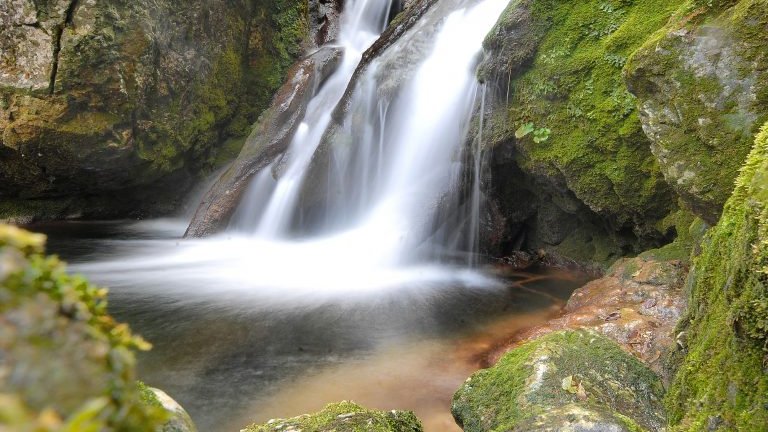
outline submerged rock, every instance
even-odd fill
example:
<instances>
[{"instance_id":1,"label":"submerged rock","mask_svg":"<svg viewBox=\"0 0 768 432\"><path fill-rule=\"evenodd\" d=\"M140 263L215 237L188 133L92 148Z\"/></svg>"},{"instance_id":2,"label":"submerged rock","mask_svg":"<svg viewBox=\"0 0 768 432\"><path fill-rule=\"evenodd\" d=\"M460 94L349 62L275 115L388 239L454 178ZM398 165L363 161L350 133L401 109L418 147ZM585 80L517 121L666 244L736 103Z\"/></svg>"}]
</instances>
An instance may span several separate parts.
<instances>
[{"instance_id":1,"label":"submerged rock","mask_svg":"<svg viewBox=\"0 0 768 432\"><path fill-rule=\"evenodd\" d=\"M731 7L707 6L683 10L667 27L661 36L652 38L630 58L626 68L626 80L630 90L637 97L643 129L651 141L651 149L661 165L664 176L691 209L711 224L716 223L726 200L733 190L733 182L752 144L753 137L768 115L768 4L759 0L742 0Z\"/></svg>"},{"instance_id":2,"label":"submerged rock","mask_svg":"<svg viewBox=\"0 0 768 432\"><path fill-rule=\"evenodd\" d=\"M352 402L344 402L328 405L320 412L296 417L289 419L274 419L263 425L251 425L240 432L284 432L288 431L303 432L419 432L423 431L422 425L412 412L400 411L382 411L368 410Z\"/></svg>"},{"instance_id":3,"label":"submerged rock","mask_svg":"<svg viewBox=\"0 0 768 432\"><path fill-rule=\"evenodd\" d=\"M466 432L494 431L613 431L662 430L665 424L662 405L663 387L658 377L638 360L623 351L615 342L593 331L580 330L553 333L518 347L507 354L492 368L479 371L470 377L454 396L451 412Z\"/></svg>"}]
</instances>

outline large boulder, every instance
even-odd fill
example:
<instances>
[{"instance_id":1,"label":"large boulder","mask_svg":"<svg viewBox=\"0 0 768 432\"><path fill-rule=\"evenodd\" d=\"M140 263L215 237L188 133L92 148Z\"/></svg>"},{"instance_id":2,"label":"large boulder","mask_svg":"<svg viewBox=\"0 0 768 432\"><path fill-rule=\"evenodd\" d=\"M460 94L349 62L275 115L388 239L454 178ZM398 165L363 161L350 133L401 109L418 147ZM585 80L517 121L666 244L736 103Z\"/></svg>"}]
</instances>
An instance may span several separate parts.
<instances>
[{"instance_id":1,"label":"large boulder","mask_svg":"<svg viewBox=\"0 0 768 432\"><path fill-rule=\"evenodd\" d=\"M451 410L458 423L468 432L493 431L605 431L626 432L642 430L661 431L666 424L662 407L663 387L658 377L639 361L622 350L615 342L593 331L580 330L553 333L523 345L508 353L492 368L479 371L470 377L454 396Z\"/></svg>"},{"instance_id":2,"label":"large boulder","mask_svg":"<svg viewBox=\"0 0 768 432\"><path fill-rule=\"evenodd\" d=\"M171 208L200 172L212 168L227 146L237 148L237 140L224 145L230 138L243 137L283 80L284 72L304 50L309 26L306 0L275 0L255 2L244 0L183 1L67 0L13 0L0 3L0 198L0 217L27 215L43 217L82 216L104 217L134 215Z\"/></svg>"},{"instance_id":3,"label":"large boulder","mask_svg":"<svg viewBox=\"0 0 768 432\"><path fill-rule=\"evenodd\" d=\"M728 8L718 7L720 3L731 4L735 2L716 2L714 7L699 7L684 11L657 37L652 38L632 56L626 68L626 80L630 90L638 99L643 130L650 139L651 149L661 165L664 176L690 209L712 224L717 222L724 204L733 190L733 182L752 144L753 137L768 115L768 4L762 0L743 0Z\"/></svg>"},{"instance_id":4,"label":"large boulder","mask_svg":"<svg viewBox=\"0 0 768 432\"><path fill-rule=\"evenodd\" d=\"M490 182L486 188L498 221L489 225L503 231L486 234L490 253L508 253L515 248L551 250L579 260L607 264L622 256L658 246L670 240L670 233L658 228L657 223L676 210L675 199L650 148L651 143L642 130L634 96L630 94L622 78L622 68L630 55L666 24L679 5L678 0L608 3L598 0L571 2L548 0L513 0L484 44L490 53L479 71L489 87L484 136L488 150L492 150Z\"/></svg>"},{"instance_id":5,"label":"large boulder","mask_svg":"<svg viewBox=\"0 0 768 432\"><path fill-rule=\"evenodd\" d=\"M344 402L328 405L320 412L296 417L289 419L274 419L263 425L250 425L241 432L280 432L284 431L329 432L423 432L422 425L412 412L396 411L378 411L366 409L352 402Z\"/></svg>"}]
</instances>

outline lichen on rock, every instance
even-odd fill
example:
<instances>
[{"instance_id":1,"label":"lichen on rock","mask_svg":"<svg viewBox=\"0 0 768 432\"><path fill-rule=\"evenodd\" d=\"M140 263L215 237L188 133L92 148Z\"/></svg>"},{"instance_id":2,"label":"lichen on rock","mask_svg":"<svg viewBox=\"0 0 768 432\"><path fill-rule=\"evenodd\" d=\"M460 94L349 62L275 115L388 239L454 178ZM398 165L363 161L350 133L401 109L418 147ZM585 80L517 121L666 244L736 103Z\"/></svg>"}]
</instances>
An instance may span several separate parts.
<instances>
[{"instance_id":1,"label":"lichen on rock","mask_svg":"<svg viewBox=\"0 0 768 432\"><path fill-rule=\"evenodd\" d=\"M41 206L57 210L38 215L49 218L79 214L83 217L123 217L172 208L198 175L211 169L227 140L249 134L251 125L282 82L285 71L304 50L309 32L307 2L299 0L273 0L265 2L226 0L181 2L165 1L92 1L54 0L40 1L14 0L0 4L0 128L0 199L18 204L0 210L0 217L14 217L33 213Z\"/></svg>"}]
</instances>

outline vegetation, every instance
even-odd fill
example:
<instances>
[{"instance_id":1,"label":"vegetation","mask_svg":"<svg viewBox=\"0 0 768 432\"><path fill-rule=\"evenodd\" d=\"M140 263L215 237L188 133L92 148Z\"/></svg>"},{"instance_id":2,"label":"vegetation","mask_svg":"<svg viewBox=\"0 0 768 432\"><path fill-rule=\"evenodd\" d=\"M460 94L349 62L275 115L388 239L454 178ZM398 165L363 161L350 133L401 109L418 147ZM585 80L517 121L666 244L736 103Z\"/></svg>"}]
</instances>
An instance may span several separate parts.
<instances>
[{"instance_id":1,"label":"vegetation","mask_svg":"<svg viewBox=\"0 0 768 432\"><path fill-rule=\"evenodd\" d=\"M621 427L625 430L657 429L664 424L661 406L663 389L659 378L638 360L625 352L614 342L596 332L582 330L551 333L514 349L502 357L494 367L475 373L454 396L452 412L466 432L525 430L568 430L558 423L571 418L573 423L586 422L597 423L609 430L613 427Z\"/></svg>"},{"instance_id":2,"label":"vegetation","mask_svg":"<svg viewBox=\"0 0 768 432\"><path fill-rule=\"evenodd\" d=\"M735 192L726 205L722 219L705 239L702 254L697 258L689 279L690 290L688 315L679 326L686 343L676 375L666 399L671 423L676 430L702 430L717 428L732 430L762 430L768 422L768 375L765 368L768 352L768 123L758 136L753 149L737 180Z\"/></svg>"},{"instance_id":3,"label":"vegetation","mask_svg":"<svg viewBox=\"0 0 768 432\"><path fill-rule=\"evenodd\" d=\"M327 405L321 412L288 419L271 420L266 425L252 425L243 430L247 432L275 432L287 430L297 430L323 432L422 432L422 426L413 413L398 411L378 411L368 410L352 402L345 402Z\"/></svg>"},{"instance_id":4,"label":"vegetation","mask_svg":"<svg viewBox=\"0 0 768 432\"><path fill-rule=\"evenodd\" d=\"M149 349L148 343L131 333L126 325L117 323L106 313L106 290L92 285L80 277L67 274L64 266L57 258L44 256L45 237L0 224L0 313L3 317L0 323L0 357L4 373L0 377L0 428L18 431L46 431L81 432L110 430L132 432L160 430L166 419L166 411L142 401L134 373L134 350Z\"/></svg>"}]
</instances>

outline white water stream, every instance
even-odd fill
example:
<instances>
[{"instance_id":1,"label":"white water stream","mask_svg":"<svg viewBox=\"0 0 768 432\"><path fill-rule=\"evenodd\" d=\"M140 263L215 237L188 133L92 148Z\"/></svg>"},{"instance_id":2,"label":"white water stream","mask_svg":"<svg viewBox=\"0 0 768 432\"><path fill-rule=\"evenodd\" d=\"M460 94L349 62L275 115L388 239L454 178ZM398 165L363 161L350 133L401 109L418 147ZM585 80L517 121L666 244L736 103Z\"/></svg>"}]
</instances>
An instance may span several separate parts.
<instances>
[{"instance_id":1,"label":"white water stream","mask_svg":"<svg viewBox=\"0 0 768 432\"><path fill-rule=\"evenodd\" d=\"M244 299L250 295L276 303L317 302L320 297L347 298L393 287L437 287L449 284L478 287L493 285L491 280L469 269L465 261L458 266L449 266L435 258L461 246L467 252L476 241L478 196L477 179L467 189L476 192L469 199L457 200L466 171L466 147L469 122L480 98L475 72L483 41L509 0L440 0L419 22L371 64L356 85L349 113L342 128L350 143L332 145L324 212L326 222L311 236L298 238L294 227L306 172L329 124L332 111L342 97L362 55L384 29L391 2L382 0L351 0L345 7L338 44L344 51L342 64L317 92L285 156L256 176L227 234L206 240L173 241L115 242L115 255L102 261L77 264L75 269L110 287L144 291L148 294L190 296L207 294L219 298L232 291ZM477 156L470 163L479 171Z\"/></svg>"}]
</instances>

